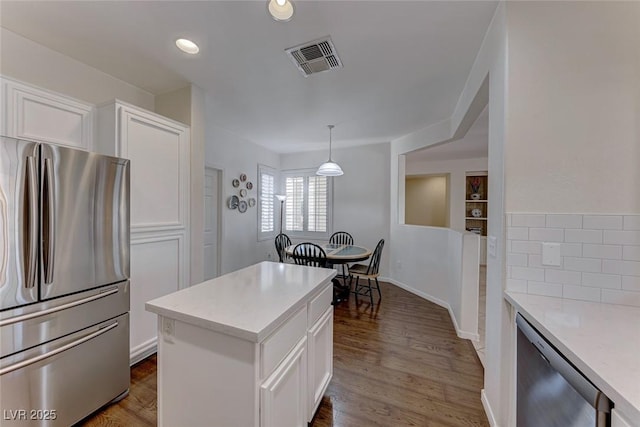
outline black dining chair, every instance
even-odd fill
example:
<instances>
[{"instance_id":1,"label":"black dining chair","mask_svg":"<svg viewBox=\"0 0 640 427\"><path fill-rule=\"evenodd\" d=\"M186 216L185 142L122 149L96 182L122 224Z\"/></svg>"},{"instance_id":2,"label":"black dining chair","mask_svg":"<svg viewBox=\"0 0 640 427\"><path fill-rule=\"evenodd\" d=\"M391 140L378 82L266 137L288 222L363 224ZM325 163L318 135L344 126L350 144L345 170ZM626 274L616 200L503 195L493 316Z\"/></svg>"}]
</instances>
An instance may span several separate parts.
<instances>
[{"instance_id":1,"label":"black dining chair","mask_svg":"<svg viewBox=\"0 0 640 427\"><path fill-rule=\"evenodd\" d=\"M297 244L294 249L291 256L296 264L317 267L327 267L327 263L326 252L319 245L308 242ZM338 280L334 277L332 278L333 288L333 305L334 305L344 300L344 288Z\"/></svg>"},{"instance_id":2,"label":"black dining chair","mask_svg":"<svg viewBox=\"0 0 640 427\"><path fill-rule=\"evenodd\" d=\"M343 231L339 231L334 233L330 236L329 243L331 244L350 245L354 245L354 240L351 234L347 232ZM341 277L345 280L350 276L347 274L349 267L345 262L342 266L342 272ZM327 267L333 267L330 263Z\"/></svg>"},{"instance_id":3,"label":"black dining chair","mask_svg":"<svg viewBox=\"0 0 640 427\"><path fill-rule=\"evenodd\" d=\"M279 262L282 263L287 259L287 255L285 251L286 247L290 246L292 243L290 238L284 233L279 233L275 238L275 245L279 258Z\"/></svg>"},{"instance_id":4,"label":"black dining chair","mask_svg":"<svg viewBox=\"0 0 640 427\"><path fill-rule=\"evenodd\" d=\"M327 263L326 253L319 245L308 242L304 242L295 246L291 256L296 264L317 267L326 267Z\"/></svg>"},{"instance_id":5,"label":"black dining chair","mask_svg":"<svg viewBox=\"0 0 640 427\"><path fill-rule=\"evenodd\" d=\"M381 239L378 243L370 259L369 265L359 264L353 265L350 269L350 286L354 277L356 278L355 286L353 292L355 295L357 303L358 295L370 297L371 303L373 306L373 301L371 279L375 280L376 285L379 296L379 303L381 300L381 294L380 287L378 282L379 268L381 256L384 245L384 239ZM367 285L359 284L360 278L367 279Z\"/></svg>"}]
</instances>

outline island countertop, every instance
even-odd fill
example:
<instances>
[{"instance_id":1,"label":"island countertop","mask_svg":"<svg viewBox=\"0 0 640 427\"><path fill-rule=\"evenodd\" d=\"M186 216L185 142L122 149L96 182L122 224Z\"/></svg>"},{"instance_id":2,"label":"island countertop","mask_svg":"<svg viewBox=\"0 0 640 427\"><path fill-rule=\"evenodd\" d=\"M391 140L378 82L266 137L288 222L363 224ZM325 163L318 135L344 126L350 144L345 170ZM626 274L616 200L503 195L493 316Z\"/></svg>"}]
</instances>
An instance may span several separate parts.
<instances>
[{"instance_id":1,"label":"island countertop","mask_svg":"<svg viewBox=\"0 0 640 427\"><path fill-rule=\"evenodd\" d=\"M616 408L636 424L640 418L640 308L525 294L513 292L506 292L505 297L516 309L598 388L613 401Z\"/></svg>"},{"instance_id":2,"label":"island countertop","mask_svg":"<svg viewBox=\"0 0 640 427\"><path fill-rule=\"evenodd\" d=\"M254 342L261 342L285 320L306 303L307 297L327 285L336 274L336 270L270 262L262 262L204 282L145 303L146 310L162 316Z\"/></svg>"}]
</instances>

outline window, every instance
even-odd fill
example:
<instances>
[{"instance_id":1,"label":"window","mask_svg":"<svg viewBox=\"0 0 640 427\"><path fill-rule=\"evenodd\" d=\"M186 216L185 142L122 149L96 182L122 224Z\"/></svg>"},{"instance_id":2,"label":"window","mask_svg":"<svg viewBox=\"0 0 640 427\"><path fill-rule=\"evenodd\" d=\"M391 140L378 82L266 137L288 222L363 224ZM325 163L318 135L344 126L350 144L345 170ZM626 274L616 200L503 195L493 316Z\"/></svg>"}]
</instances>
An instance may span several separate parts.
<instances>
[{"instance_id":1,"label":"window","mask_svg":"<svg viewBox=\"0 0 640 427\"><path fill-rule=\"evenodd\" d=\"M277 173L275 169L262 165L258 165L258 173L259 181L258 186L259 196L258 211L258 240L266 240L275 237L276 233L275 216L275 185Z\"/></svg>"},{"instance_id":2,"label":"window","mask_svg":"<svg viewBox=\"0 0 640 427\"><path fill-rule=\"evenodd\" d=\"M298 170L294 171L283 171L283 185L287 198L285 204L285 217L284 232L296 237L305 237L315 239L329 237L332 223L330 202L331 198L331 182L328 177L314 175L316 170Z\"/></svg>"}]
</instances>

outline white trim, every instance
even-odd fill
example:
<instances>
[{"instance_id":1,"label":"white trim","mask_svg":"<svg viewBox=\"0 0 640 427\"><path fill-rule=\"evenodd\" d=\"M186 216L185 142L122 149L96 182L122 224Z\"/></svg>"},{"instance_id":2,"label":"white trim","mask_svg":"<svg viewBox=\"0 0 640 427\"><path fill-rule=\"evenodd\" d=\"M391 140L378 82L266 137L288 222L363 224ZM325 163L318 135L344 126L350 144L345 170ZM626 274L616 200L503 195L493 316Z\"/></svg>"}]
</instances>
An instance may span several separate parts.
<instances>
[{"instance_id":1,"label":"white trim","mask_svg":"<svg viewBox=\"0 0 640 427\"><path fill-rule=\"evenodd\" d=\"M144 359L157 352L157 338L153 338L131 349L130 350L130 366L134 365Z\"/></svg>"},{"instance_id":2,"label":"white trim","mask_svg":"<svg viewBox=\"0 0 640 427\"><path fill-rule=\"evenodd\" d=\"M479 341L479 335L476 333L467 332L460 329L451 307L449 303L434 297L421 291L419 291L403 283L388 277L379 277L379 280L388 282L407 291L423 298L435 304L448 310L449 313L458 337L464 339L475 341Z\"/></svg>"},{"instance_id":3,"label":"white trim","mask_svg":"<svg viewBox=\"0 0 640 427\"><path fill-rule=\"evenodd\" d=\"M489 423L491 427L497 427L499 426L496 420L493 412L490 405L484 388L482 389L481 390L481 402L482 404L488 419Z\"/></svg>"},{"instance_id":4,"label":"white trim","mask_svg":"<svg viewBox=\"0 0 640 427\"><path fill-rule=\"evenodd\" d=\"M178 277L181 278L181 283L178 283L178 290L180 290L188 287L190 282L189 279L190 268L187 268L187 255L185 249L186 245L188 242L186 235L188 231L185 230L181 232L163 235L143 234L132 234L130 238L130 246L145 244L150 244L168 241L177 241L178 245L179 257L177 261L178 273Z\"/></svg>"},{"instance_id":5,"label":"white trim","mask_svg":"<svg viewBox=\"0 0 640 427\"><path fill-rule=\"evenodd\" d=\"M276 194L280 194L279 191L280 175L277 169L271 166L259 163L257 164L257 186L256 205L257 237L257 241L264 241L273 240L279 233L279 222L277 220L280 207L278 202L274 199ZM269 232L261 232L262 198L262 173L273 176L274 181L273 185L274 189L274 193L272 197L273 207L273 230Z\"/></svg>"}]
</instances>

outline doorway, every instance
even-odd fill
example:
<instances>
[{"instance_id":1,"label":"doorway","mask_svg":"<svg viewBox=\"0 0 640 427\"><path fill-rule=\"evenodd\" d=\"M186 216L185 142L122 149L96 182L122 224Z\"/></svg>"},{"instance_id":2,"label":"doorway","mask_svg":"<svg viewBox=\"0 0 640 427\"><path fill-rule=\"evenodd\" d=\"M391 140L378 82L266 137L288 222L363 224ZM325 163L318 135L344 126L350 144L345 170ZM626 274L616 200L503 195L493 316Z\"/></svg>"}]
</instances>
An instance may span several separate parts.
<instances>
[{"instance_id":1,"label":"doorway","mask_svg":"<svg viewBox=\"0 0 640 427\"><path fill-rule=\"evenodd\" d=\"M205 166L204 193L204 280L208 280L217 277L220 273L220 228L221 220L221 177L222 171L212 166Z\"/></svg>"}]
</instances>

